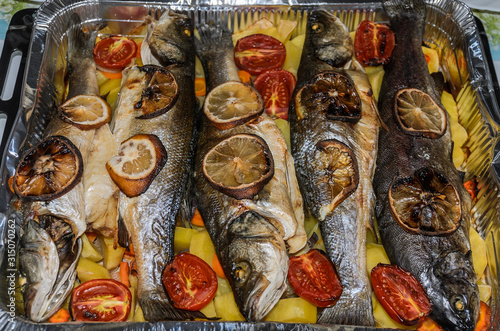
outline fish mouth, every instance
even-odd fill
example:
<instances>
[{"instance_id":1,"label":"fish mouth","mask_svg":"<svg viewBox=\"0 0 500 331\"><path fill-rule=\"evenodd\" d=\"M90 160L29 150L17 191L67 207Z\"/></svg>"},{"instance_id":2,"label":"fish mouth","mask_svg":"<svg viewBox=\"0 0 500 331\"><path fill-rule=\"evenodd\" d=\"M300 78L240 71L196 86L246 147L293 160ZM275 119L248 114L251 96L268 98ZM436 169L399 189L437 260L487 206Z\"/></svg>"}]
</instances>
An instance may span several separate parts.
<instances>
[{"instance_id":1,"label":"fish mouth","mask_svg":"<svg viewBox=\"0 0 500 331\"><path fill-rule=\"evenodd\" d=\"M261 321L270 311L281 296L284 289L284 284L277 286L276 281L272 282L264 275L258 275L260 276L255 280L258 285L246 299L241 310L243 314L249 322L254 322Z\"/></svg>"}]
</instances>

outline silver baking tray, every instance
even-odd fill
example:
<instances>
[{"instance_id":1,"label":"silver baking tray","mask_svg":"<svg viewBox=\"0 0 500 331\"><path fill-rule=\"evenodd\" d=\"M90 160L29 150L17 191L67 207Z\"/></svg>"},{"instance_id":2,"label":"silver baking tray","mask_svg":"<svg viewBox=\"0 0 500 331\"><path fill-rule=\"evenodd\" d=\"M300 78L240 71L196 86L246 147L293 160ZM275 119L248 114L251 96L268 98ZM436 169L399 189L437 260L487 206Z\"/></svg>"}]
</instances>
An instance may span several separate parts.
<instances>
[{"instance_id":1,"label":"silver baking tray","mask_svg":"<svg viewBox=\"0 0 500 331\"><path fill-rule=\"evenodd\" d=\"M29 47L25 53L26 67L24 76L19 75L17 85L21 86L20 103L9 104L9 109L1 109L8 116L0 171L2 185L0 189L0 290L0 329L13 330L63 329L68 328L119 330L165 329L188 330L208 329L213 330L241 329L252 330L374 330L365 327L330 325L273 323L211 322L105 323L35 324L11 309L9 275L16 272L10 264L17 248L21 219L10 204L12 194L8 187L8 180L13 174L20 155L34 144L39 142L54 106L60 103L60 95L53 82L65 76L66 34L70 15L76 11L84 22L103 21L113 28L115 33L126 34L133 27L140 24L145 15L158 15L162 10L170 9L191 14L195 22L209 18L227 21L231 28L238 29L238 25L264 16L272 20L284 17L304 22L303 18L312 10L319 8L332 10L353 32L362 19L388 21L379 2L350 2L336 3L305 0L186 0L157 2L153 1L95 0L46 0L35 14ZM424 41L440 50L441 67L459 107L460 121L470 135L466 148L470 151L464 169L464 181L475 177L479 183L478 198L473 207L474 225L488 244L489 268L487 272L488 281L493 289L490 304L492 308L492 321L490 330L500 329L500 285L498 257L500 253L499 182L500 174L500 144L497 144L500 131L500 112L494 92L494 86L477 26L470 10L461 1L445 0L428 0L427 20ZM304 23L298 25L297 33L304 32ZM24 29L25 34L31 31Z\"/></svg>"}]
</instances>

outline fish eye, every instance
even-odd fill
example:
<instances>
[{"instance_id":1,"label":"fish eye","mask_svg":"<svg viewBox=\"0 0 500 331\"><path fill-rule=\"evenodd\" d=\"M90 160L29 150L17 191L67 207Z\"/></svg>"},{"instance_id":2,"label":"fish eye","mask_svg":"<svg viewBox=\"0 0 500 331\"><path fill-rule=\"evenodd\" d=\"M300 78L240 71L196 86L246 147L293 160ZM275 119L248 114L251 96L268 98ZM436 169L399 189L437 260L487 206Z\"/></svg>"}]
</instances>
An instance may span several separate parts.
<instances>
[{"instance_id":1,"label":"fish eye","mask_svg":"<svg viewBox=\"0 0 500 331\"><path fill-rule=\"evenodd\" d=\"M191 35L191 31L190 30L186 28L185 30L184 28L184 34L188 36L189 38Z\"/></svg>"},{"instance_id":2,"label":"fish eye","mask_svg":"<svg viewBox=\"0 0 500 331\"><path fill-rule=\"evenodd\" d=\"M232 275L234 280L236 281L237 285L241 285L245 283L247 280L251 272L251 267L249 263L243 261L238 263L233 266Z\"/></svg>"},{"instance_id":3,"label":"fish eye","mask_svg":"<svg viewBox=\"0 0 500 331\"><path fill-rule=\"evenodd\" d=\"M314 31L316 33L321 33L323 31L323 27L324 28L322 23L316 22L311 26L312 31Z\"/></svg>"},{"instance_id":4,"label":"fish eye","mask_svg":"<svg viewBox=\"0 0 500 331\"><path fill-rule=\"evenodd\" d=\"M460 312L464 310L466 307L466 301L463 296L459 295L454 295L451 300L451 304L453 309Z\"/></svg>"}]
</instances>

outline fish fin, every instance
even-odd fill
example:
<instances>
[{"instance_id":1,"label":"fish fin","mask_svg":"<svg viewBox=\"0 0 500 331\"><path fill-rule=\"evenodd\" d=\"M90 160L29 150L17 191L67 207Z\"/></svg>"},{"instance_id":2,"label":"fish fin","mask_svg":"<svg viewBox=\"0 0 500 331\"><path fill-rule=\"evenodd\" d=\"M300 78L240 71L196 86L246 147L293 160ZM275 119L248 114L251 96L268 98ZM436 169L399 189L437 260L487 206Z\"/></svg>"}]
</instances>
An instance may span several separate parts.
<instances>
[{"instance_id":1,"label":"fish fin","mask_svg":"<svg viewBox=\"0 0 500 331\"><path fill-rule=\"evenodd\" d=\"M130 235L123 219L120 215L117 221L118 230L117 233L117 242L120 246L125 247L129 247L130 243Z\"/></svg>"},{"instance_id":2,"label":"fish fin","mask_svg":"<svg viewBox=\"0 0 500 331\"><path fill-rule=\"evenodd\" d=\"M227 28L225 28L220 25L216 25L211 22L198 25L197 30L201 39L195 38L195 48L197 53L202 54L219 51L227 49L233 50L232 37L232 32Z\"/></svg>"},{"instance_id":3,"label":"fish fin","mask_svg":"<svg viewBox=\"0 0 500 331\"><path fill-rule=\"evenodd\" d=\"M349 293L349 291L345 289L337 302L333 307L324 309L318 319L317 323L324 324L339 324L346 325L369 326L375 326L372 307L370 290L368 288L361 293Z\"/></svg>"},{"instance_id":4,"label":"fish fin","mask_svg":"<svg viewBox=\"0 0 500 331\"><path fill-rule=\"evenodd\" d=\"M75 54L79 57L87 58L88 57L92 57L99 26L98 24L85 24L83 27L79 14L73 13L70 17L69 23L68 38L68 54Z\"/></svg>"},{"instance_id":5,"label":"fish fin","mask_svg":"<svg viewBox=\"0 0 500 331\"><path fill-rule=\"evenodd\" d=\"M198 311L189 311L177 309L173 306L167 297L158 293L151 292L149 293L144 293L139 297L139 302L144 314L145 319L151 322L155 322L163 320L191 320L195 318L200 318L207 319L207 317L202 313Z\"/></svg>"},{"instance_id":6,"label":"fish fin","mask_svg":"<svg viewBox=\"0 0 500 331\"><path fill-rule=\"evenodd\" d=\"M426 8L424 0L383 0L382 2L384 9L388 16L392 19L399 17L408 16L421 18L423 20L426 14Z\"/></svg>"}]
</instances>

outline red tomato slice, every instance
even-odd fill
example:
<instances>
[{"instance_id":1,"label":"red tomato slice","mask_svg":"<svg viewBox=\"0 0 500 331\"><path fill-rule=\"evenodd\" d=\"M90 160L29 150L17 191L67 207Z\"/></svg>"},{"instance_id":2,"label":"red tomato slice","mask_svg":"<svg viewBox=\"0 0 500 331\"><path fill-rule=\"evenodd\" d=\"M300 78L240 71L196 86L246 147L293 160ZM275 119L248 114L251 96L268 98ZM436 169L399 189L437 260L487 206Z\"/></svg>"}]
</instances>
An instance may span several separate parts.
<instances>
[{"instance_id":1,"label":"red tomato slice","mask_svg":"<svg viewBox=\"0 0 500 331\"><path fill-rule=\"evenodd\" d=\"M112 322L125 321L129 314L131 306L131 294L128 288L120 282L110 279L97 279L88 281L75 288L72 293L70 306L72 318L77 321L83 321Z\"/></svg>"},{"instance_id":2,"label":"red tomato slice","mask_svg":"<svg viewBox=\"0 0 500 331\"><path fill-rule=\"evenodd\" d=\"M402 324L409 325L413 325L424 319L431 311L431 304L424 289L418 280L413 275L397 265L392 265L378 264L371 272L371 279L375 294L381 304L392 319Z\"/></svg>"},{"instance_id":3,"label":"red tomato slice","mask_svg":"<svg viewBox=\"0 0 500 331\"><path fill-rule=\"evenodd\" d=\"M135 57L137 50L137 46L134 41L125 37L113 36L101 40L95 45L93 55L94 53L94 59L97 65L104 69L121 70L130 63L133 57Z\"/></svg>"},{"instance_id":4,"label":"red tomato slice","mask_svg":"<svg viewBox=\"0 0 500 331\"><path fill-rule=\"evenodd\" d=\"M325 253L316 249L312 249L307 253L302 255L290 257L289 262L288 280L291 286L298 296L319 307L331 307L338 301L343 289L334 266Z\"/></svg>"},{"instance_id":5,"label":"red tomato slice","mask_svg":"<svg viewBox=\"0 0 500 331\"><path fill-rule=\"evenodd\" d=\"M251 74L255 76L266 70L280 68L284 63L286 56L286 48L280 41L270 36L262 34L249 35L238 40L235 49L234 56L236 65L242 70L246 70Z\"/></svg>"},{"instance_id":6,"label":"red tomato slice","mask_svg":"<svg viewBox=\"0 0 500 331\"><path fill-rule=\"evenodd\" d=\"M261 73L254 81L254 85L264 99L266 113L274 118L281 118L287 120L288 118L288 107L296 82L295 76L291 73L285 70L278 68Z\"/></svg>"},{"instance_id":7,"label":"red tomato slice","mask_svg":"<svg viewBox=\"0 0 500 331\"><path fill-rule=\"evenodd\" d=\"M395 39L393 31L387 25L380 23L375 23L369 20L365 20L361 22L356 31L354 43L354 48L356 57L364 66L376 66L387 63L389 60L395 45Z\"/></svg>"},{"instance_id":8,"label":"red tomato slice","mask_svg":"<svg viewBox=\"0 0 500 331\"><path fill-rule=\"evenodd\" d=\"M200 258L190 253L182 253L175 256L173 260L165 268L163 275L163 283L166 289L176 308L193 311L198 311L209 303L215 295L218 285L216 273L207 263Z\"/></svg>"}]
</instances>

